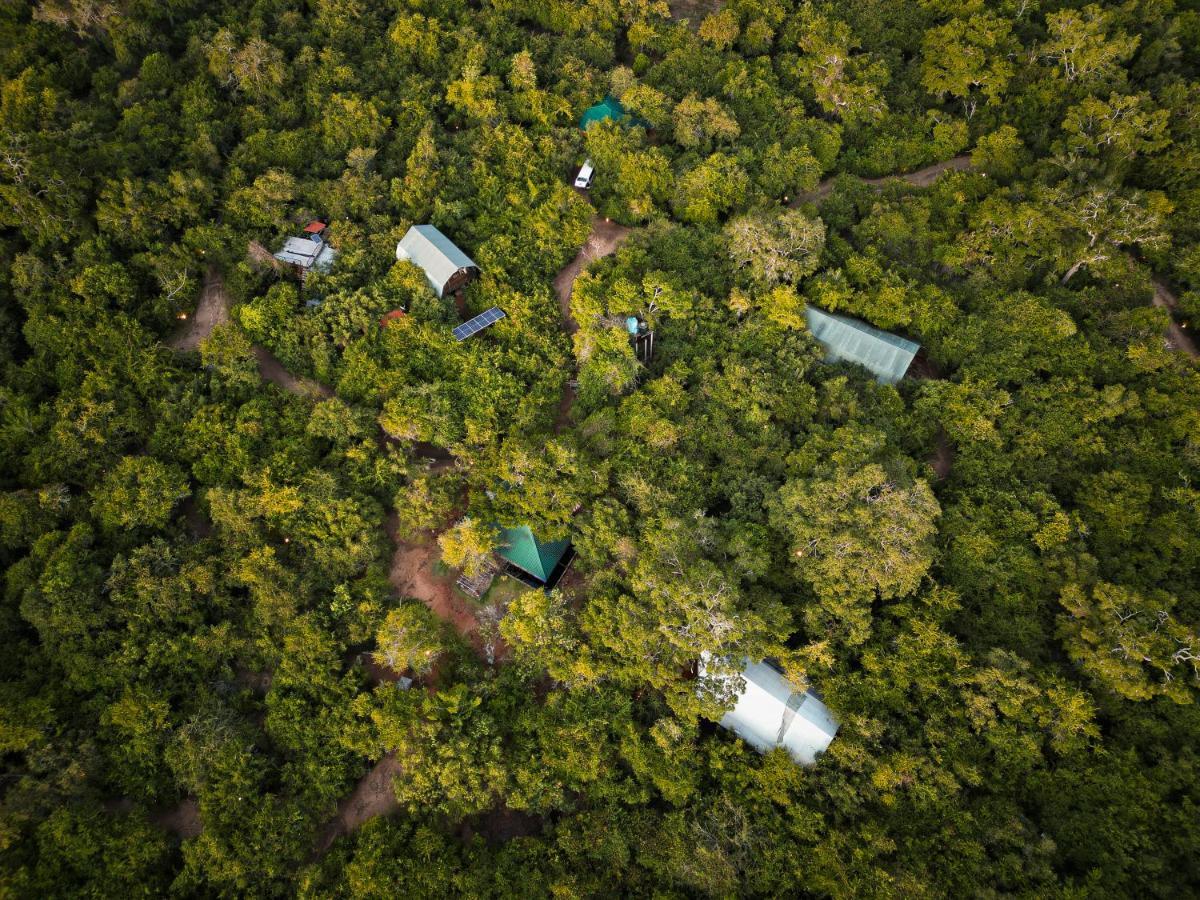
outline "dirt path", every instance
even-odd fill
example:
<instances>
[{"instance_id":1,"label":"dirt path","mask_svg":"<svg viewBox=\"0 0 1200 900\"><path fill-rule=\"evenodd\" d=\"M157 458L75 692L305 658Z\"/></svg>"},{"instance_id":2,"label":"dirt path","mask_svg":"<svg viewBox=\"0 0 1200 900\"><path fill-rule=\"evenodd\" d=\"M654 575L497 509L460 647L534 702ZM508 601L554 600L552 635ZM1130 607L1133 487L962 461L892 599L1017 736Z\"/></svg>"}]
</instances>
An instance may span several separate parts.
<instances>
[{"instance_id":1,"label":"dirt path","mask_svg":"<svg viewBox=\"0 0 1200 900\"><path fill-rule=\"evenodd\" d=\"M194 838L203 832L203 825L197 800L189 796L179 803L176 807L153 816L152 821L160 827L177 835L182 839Z\"/></svg>"},{"instance_id":2,"label":"dirt path","mask_svg":"<svg viewBox=\"0 0 1200 900\"><path fill-rule=\"evenodd\" d=\"M296 376L289 372L276 357L263 347L254 344L253 352L258 362L259 371L262 378L294 394L316 398L329 398L335 396L332 389L311 379Z\"/></svg>"},{"instance_id":3,"label":"dirt path","mask_svg":"<svg viewBox=\"0 0 1200 900\"><path fill-rule=\"evenodd\" d=\"M1177 299L1171 290L1159 279L1153 278L1154 292L1152 298L1153 306L1167 310L1170 317L1167 332L1167 343L1172 349L1183 352L1193 358L1200 358L1195 341L1174 318L1174 313L1178 305Z\"/></svg>"},{"instance_id":4,"label":"dirt path","mask_svg":"<svg viewBox=\"0 0 1200 900\"><path fill-rule=\"evenodd\" d=\"M946 171L965 171L971 167L971 159L969 155L962 155L926 167L911 173L905 174L861 179L864 183L876 187L881 187L889 182L899 180L915 187L929 187ZM795 207L805 203L815 202L825 198L832 192L836 176L832 176L820 182L814 190L801 193L794 198L789 205Z\"/></svg>"},{"instance_id":5,"label":"dirt path","mask_svg":"<svg viewBox=\"0 0 1200 900\"><path fill-rule=\"evenodd\" d=\"M564 331L570 336L579 329L571 314L570 299L574 282L588 264L596 260L612 254L631 233L632 229L609 221L597 215L593 217L591 233L582 248L573 260L559 272L554 281L554 288L559 301Z\"/></svg>"},{"instance_id":6,"label":"dirt path","mask_svg":"<svg viewBox=\"0 0 1200 900\"><path fill-rule=\"evenodd\" d=\"M399 596L415 598L426 604L439 618L450 623L458 633L479 649L479 623L472 603L455 594L454 585L456 578L455 574L437 575L434 568L440 556L440 548L432 535L419 542L402 541L397 537L395 513L388 517L385 527L395 547L388 579Z\"/></svg>"},{"instance_id":7,"label":"dirt path","mask_svg":"<svg viewBox=\"0 0 1200 900\"><path fill-rule=\"evenodd\" d=\"M322 831L316 845L317 855L324 854L338 837L353 832L372 818L389 815L399 809L393 786L394 780L402 774L401 764L394 753L388 753L359 781L353 792L339 803L337 815Z\"/></svg>"},{"instance_id":8,"label":"dirt path","mask_svg":"<svg viewBox=\"0 0 1200 900\"><path fill-rule=\"evenodd\" d=\"M195 351L202 341L208 338L214 328L229 321L229 300L221 273L213 266L207 272L196 308L190 315L173 338L168 342L168 346L177 351Z\"/></svg>"},{"instance_id":9,"label":"dirt path","mask_svg":"<svg viewBox=\"0 0 1200 900\"><path fill-rule=\"evenodd\" d=\"M944 480L950 473L953 467L954 451L950 444L944 431L939 430L936 441L934 455L929 462L939 480Z\"/></svg>"}]
</instances>

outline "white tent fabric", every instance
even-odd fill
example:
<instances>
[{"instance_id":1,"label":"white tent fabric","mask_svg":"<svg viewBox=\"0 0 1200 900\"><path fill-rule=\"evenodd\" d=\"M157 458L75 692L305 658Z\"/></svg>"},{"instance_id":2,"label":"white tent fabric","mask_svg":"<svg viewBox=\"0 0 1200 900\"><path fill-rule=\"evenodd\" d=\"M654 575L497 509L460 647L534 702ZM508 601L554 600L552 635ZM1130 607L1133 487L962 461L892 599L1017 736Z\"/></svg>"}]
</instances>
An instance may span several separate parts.
<instances>
[{"instance_id":1,"label":"white tent fabric","mask_svg":"<svg viewBox=\"0 0 1200 900\"><path fill-rule=\"evenodd\" d=\"M920 348L919 344L873 327L856 319L827 313L809 305L805 309L806 322L814 338L827 349L827 360L839 360L858 364L868 369L881 383L894 384L902 379Z\"/></svg>"},{"instance_id":2,"label":"white tent fabric","mask_svg":"<svg viewBox=\"0 0 1200 900\"><path fill-rule=\"evenodd\" d=\"M422 269L438 297L442 298L445 285L459 270L467 268L479 269L475 263L434 225L413 225L397 245L396 256L398 260L409 260Z\"/></svg>"},{"instance_id":3,"label":"white tent fabric","mask_svg":"<svg viewBox=\"0 0 1200 900\"><path fill-rule=\"evenodd\" d=\"M798 764L813 765L818 755L827 749L838 731L839 724L822 701L810 691L799 692L774 668L767 663L747 661L742 674L746 687L738 697L735 707L723 716L719 724L732 731L762 753L778 747L784 748ZM731 680L733 676L723 676Z\"/></svg>"}]
</instances>

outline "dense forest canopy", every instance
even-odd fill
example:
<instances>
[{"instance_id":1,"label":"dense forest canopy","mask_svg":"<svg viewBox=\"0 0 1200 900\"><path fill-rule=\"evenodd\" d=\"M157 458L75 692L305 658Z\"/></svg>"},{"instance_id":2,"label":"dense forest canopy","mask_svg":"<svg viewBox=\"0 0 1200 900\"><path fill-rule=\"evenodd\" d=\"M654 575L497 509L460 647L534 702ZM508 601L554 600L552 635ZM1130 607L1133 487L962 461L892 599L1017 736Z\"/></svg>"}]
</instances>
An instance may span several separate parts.
<instances>
[{"instance_id":1,"label":"dense forest canopy","mask_svg":"<svg viewBox=\"0 0 1200 900\"><path fill-rule=\"evenodd\" d=\"M0 871L3 896L658 897L1186 896L1200 890L1200 372L1189 330L1200 327L1200 1L684 0L255 0L10 0L0 4L0 660ZM796 686L816 689L842 726L814 767L797 766L782 749L760 754L716 723L734 699L706 669L768 659ZM826 354L805 323L809 307L852 317L922 345L908 376L894 385ZM521 526L574 548L568 575L551 591L499 576L478 600L453 585L487 575L501 530ZM480 268L459 296L442 298L395 246L411 225L433 223ZM271 254L316 219L337 260L302 277ZM493 306L506 317L463 342L450 329ZM607 97L614 112L580 129L581 115ZM596 166L590 190L571 187L585 158ZM653 352L626 329L630 316L654 339Z\"/></svg>"}]
</instances>

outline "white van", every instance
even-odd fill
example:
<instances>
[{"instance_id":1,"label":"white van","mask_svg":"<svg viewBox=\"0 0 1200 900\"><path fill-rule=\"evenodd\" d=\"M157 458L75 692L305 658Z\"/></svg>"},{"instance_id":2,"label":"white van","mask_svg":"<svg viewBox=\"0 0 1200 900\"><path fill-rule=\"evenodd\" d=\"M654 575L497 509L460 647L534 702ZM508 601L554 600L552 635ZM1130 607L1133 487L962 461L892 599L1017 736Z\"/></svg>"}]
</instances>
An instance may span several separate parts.
<instances>
[{"instance_id":1,"label":"white van","mask_svg":"<svg viewBox=\"0 0 1200 900\"><path fill-rule=\"evenodd\" d=\"M594 168L590 159L586 159L575 180L574 185L576 188L589 189L592 182L594 172Z\"/></svg>"}]
</instances>

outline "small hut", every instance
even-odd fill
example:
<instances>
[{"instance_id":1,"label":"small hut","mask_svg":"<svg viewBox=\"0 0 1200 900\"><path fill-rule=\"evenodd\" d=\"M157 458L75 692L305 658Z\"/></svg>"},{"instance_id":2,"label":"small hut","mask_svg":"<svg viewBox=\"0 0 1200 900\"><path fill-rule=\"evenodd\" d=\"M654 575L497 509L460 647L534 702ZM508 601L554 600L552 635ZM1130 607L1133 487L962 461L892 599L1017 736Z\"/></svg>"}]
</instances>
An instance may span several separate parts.
<instances>
[{"instance_id":1,"label":"small hut","mask_svg":"<svg viewBox=\"0 0 1200 900\"><path fill-rule=\"evenodd\" d=\"M508 564L506 568L509 574L532 587L542 587L548 590L554 587L565 572L574 556L570 541L566 539L547 542L540 542L527 525L513 528L502 528L496 553Z\"/></svg>"}]
</instances>

